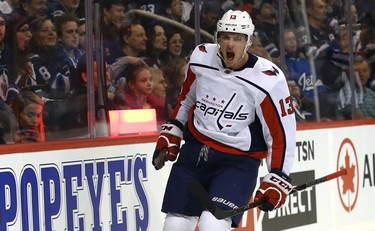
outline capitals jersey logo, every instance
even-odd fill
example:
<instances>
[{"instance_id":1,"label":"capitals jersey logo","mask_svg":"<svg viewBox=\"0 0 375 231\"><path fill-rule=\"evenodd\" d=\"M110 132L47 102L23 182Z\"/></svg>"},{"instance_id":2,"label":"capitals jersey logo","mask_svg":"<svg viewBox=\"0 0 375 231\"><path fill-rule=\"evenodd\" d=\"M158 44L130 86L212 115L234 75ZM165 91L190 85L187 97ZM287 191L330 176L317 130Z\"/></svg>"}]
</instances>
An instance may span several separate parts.
<instances>
[{"instance_id":1,"label":"capitals jersey logo","mask_svg":"<svg viewBox=\"0 0 375 231\"><path fill-rule=\"evenodd\" d=\"M203 52L207 53L206 47L203 45L201 45L198 47L201 52Z\"/></svg>"},{"instance_id":2,"label":"capitals jersey logo","mask_svg":"<svg viewBox=\"0 0 375 231\"><path fill-rule=\"evenodd\" d=\"M196 101L196 108L200 110L203 114L203 116L212 116L216 118L216 124L221 131L224 128L229 128L233 126L233 121L243 121L247 119L250 113L244 109L244 105L232 106L234 105L233 101L237 93L234 93L226 104L226 100L220 100L220 103L216 103L217 99L214 97L210 99L208 95L200 100Z\"/></svg>"},{"instance_id":3,"label":"capitals jersey logo","mask_svg":"<svg viewBox=\"0 0 375 231\"><path fill-rule=\"evenodd\" d=\"M264 71L261 72L269 76L277 76L278 73L279 75L279 71L274 67L272 67L272 70L268 70Z\"/></svg>"}]
</instances>

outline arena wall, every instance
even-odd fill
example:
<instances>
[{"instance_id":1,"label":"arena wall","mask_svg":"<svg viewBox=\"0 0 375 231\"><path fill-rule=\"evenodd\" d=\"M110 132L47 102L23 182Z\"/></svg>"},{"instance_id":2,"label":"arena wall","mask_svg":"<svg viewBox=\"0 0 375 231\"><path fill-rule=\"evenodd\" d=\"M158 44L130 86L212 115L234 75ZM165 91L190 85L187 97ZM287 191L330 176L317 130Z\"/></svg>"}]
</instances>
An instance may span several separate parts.
<instances>
[{"instance_id":1,"label":"arena wall","mask_svg":"<svg viewBox=\"0 0 375 231\"><path fill-rule=\"evenodd\" d=\"M127 230L131 231L138 230L161 231L165 215L160 210L163 194L171 164L167 164L163 169L157 171L150 164L157 134L145 136L134 136L123 138L104 138L22 145L4 145L0 147L0 230L103 230ZM375 191L375 147L374 143L375 125L374 121L363 120L347 124L334 123L299 125L296 144L295 162L291 176L295 186L345 168L349 171L347 175L315 186L289 196L286 204L276 212L264 213L256 208L245 213L240 227L236 231L254 230L258 231L289 230L359 230L375 230L375 217L372 213ZM259 173L259 181L267 172L264 162Z\"/></svg>"}]
</instances>

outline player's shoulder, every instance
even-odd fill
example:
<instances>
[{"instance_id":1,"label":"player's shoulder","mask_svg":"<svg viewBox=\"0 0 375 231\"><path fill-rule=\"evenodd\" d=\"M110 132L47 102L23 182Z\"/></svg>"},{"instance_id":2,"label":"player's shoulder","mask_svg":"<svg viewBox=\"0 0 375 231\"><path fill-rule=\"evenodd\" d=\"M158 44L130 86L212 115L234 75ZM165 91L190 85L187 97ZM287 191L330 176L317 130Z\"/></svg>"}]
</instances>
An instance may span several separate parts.
<instances>
[{"instance_id":1,"label":"player's shoulder","mask_svg":"<svg viewBox=\"0 0 375 231\"><path fill-rule=\"evenodd\" d=\"M254 66L254 69L258 72L259 76L267 78L267 77L271 77L280 78L284 79L285 77L283 72L276 64L269 60L261 57L257 56L257 61Z\"/></svg>"},{"instance_id":2,"label":"player's shoulder","mask_svg":"<svg viewBox=\"0 0 375 231\"><path fill-rule=\"evenodd\" d=\"M207 60L208 56L209 57L217 56L216 55L218 51L218 47L217 44L209 43L204 43L195 47L195 48L191 55L190 59L193 60L198 60L202 59L203 60Z\"/></svg>"}]
</instances>

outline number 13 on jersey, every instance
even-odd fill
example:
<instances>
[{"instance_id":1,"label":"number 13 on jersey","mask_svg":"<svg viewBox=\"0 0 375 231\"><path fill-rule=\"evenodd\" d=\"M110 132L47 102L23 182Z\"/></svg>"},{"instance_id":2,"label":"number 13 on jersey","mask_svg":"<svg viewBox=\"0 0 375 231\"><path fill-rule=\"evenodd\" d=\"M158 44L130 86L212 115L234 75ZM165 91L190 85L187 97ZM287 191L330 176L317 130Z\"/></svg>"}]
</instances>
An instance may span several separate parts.
<instances>
[{"instance_id":1,"label":"number 13 on jersey","mask_svg":"<svg viewBox=\"0 0 375 231\"><path fill-rule=\"evenodd\" d=\"M294 113L294 109L292 97L290 96L284 99L280 99L279 102L280 107L281 111L281 116L283 117Z\"/></svg>"}]
</instances>

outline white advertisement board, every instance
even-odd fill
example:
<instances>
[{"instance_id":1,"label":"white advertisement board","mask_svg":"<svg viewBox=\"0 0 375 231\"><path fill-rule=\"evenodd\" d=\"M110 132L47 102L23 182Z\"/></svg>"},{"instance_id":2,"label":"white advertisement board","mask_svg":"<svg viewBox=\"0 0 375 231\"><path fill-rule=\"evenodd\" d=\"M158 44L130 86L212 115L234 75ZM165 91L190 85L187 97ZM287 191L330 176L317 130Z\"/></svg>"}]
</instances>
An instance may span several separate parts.
<instances>
[{"instance_id":1,"label":"white advertisement board","mask_svg":"<svg viewBox=\"0 0 375 231\"><path fill-rule=\"evenodd\" d=\"M0 230L18 231L23 230L54 230L131 231L138 230L161 231L165 215L160 211L163 194L171 165L169 162L163 169L156 171L150 163L155 143L140 143L109 146L37 152L6 154L0 155ZM264 213L257 209L252 209L245 213L241 225L235 231L255 230L259 231L292 230L375 230L375 216L372 212L375 202L375 146L373 146L375 129L374 125L298 131L295 160L291 176L295 185L302 184L344 168L348 171L347 175L315 186L289 196L286 205L274 212ZM265 165L260 168L259 181L267 172Z\"/></svg>"},{"instance_id":2,"label":"white advertisement board","mask_svg":"<svg viewBox=\"0 0 375 231\"><path fill-rule=\"evenodd\" d=\"M255 230L271 231L276 230L363 230L375 230L375 215L371 212L375 202L373 198L375 194L375 146L371 145L374 140L372 135L375 131L375 125L365 126L298 131L296 145L295 160L291 176L295 185L299 185L340 170L346 168L348 173L344 176L315 186L289 196L286 205L276 211L268 213L257 211L252 211L251 217L254 222ZM260 176L267 174L266 169L262 167ZM253 227L249 226L240 230L252 230Z\"/></svg>"}]
</instances>

